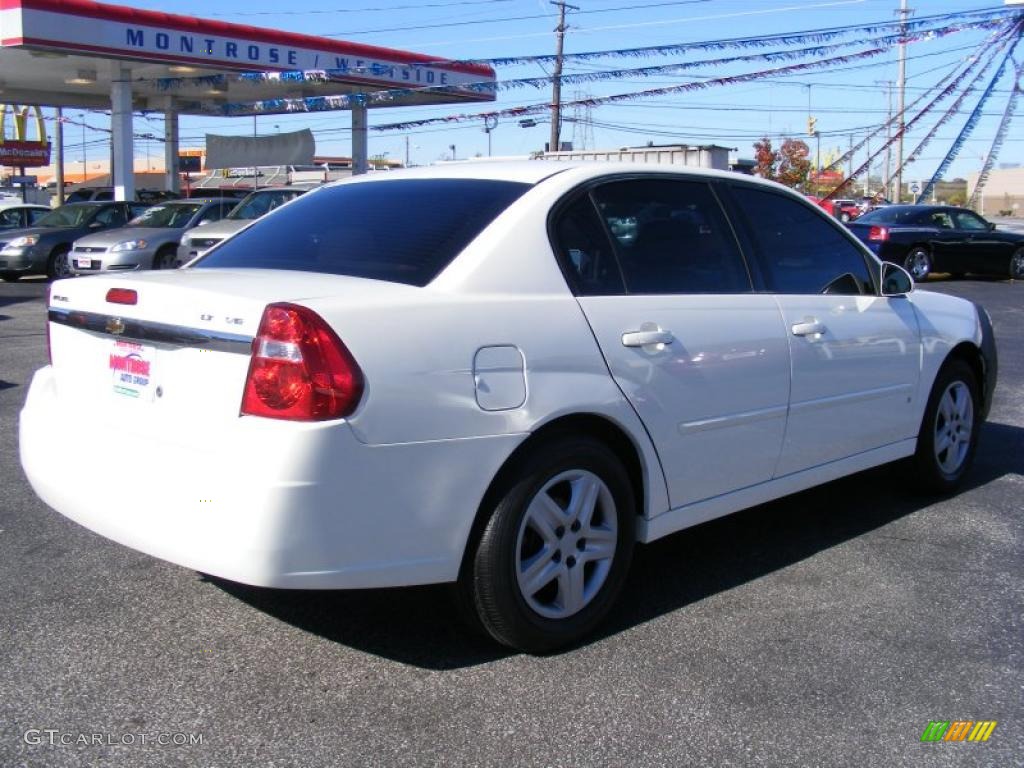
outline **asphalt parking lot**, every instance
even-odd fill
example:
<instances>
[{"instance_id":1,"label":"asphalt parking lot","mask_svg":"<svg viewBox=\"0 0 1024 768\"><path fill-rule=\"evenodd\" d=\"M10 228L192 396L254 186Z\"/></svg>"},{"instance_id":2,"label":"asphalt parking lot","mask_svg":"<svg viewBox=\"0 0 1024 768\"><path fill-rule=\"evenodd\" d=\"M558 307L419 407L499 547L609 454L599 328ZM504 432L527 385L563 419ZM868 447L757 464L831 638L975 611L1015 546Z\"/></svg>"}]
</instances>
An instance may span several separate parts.
<instances>
[{"instance_id":1,"label":"asphalt parking lot","mask_svg":"<svg viewBox=\"0 0 1024 768\"><path fill-rule=\"evenodd\" d=\"M927 287L984 302L993 317L1001 354L1000 386L967 487L953 499L922 499L905 490L898 467L876 469L684 532L639 550L623 599L600 634L584 647L546 658L511 654L461 631L441 587L338 593L267 591L215 581L113 544L64 519L33 497L17 458L17 418L32 370L45 363L44 281L0 285L0 716L0 766L355 766L370 765L717 766L1020 765L1024 749L1024 524L1024 283L936 279ZM998 725L987 743L920 743L931 720L996 720ZM116 492L117 456L93 456L97 480Z\"/></svg>"}]
</instances>

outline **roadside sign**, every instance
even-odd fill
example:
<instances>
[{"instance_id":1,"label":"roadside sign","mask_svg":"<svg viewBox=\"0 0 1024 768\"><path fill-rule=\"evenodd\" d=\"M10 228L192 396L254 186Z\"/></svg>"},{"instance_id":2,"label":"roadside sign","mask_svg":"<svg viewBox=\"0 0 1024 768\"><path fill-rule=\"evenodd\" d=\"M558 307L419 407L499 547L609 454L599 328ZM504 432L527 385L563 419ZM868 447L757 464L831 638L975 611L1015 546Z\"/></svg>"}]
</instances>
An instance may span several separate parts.
<instances>
[{"instance_id":1,"label":"roadside sign","mask_svg":"<svg viewBox=\"0 0 1024 768\"><path fill-rule=\"evenodd\" d=\"M24 175L20 176L13 176L9 177L9 183L14 184L24 184L33 185L37 183L38 177L34 175Z\"/></svg>"}]
</instances>

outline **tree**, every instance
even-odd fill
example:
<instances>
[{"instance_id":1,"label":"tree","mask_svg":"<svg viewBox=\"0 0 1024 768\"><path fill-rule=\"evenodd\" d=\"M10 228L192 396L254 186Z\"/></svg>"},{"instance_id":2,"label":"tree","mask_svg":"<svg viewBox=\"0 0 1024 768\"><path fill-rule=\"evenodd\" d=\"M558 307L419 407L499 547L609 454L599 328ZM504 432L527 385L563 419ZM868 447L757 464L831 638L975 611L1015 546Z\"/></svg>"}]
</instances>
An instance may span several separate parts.
<instances>
[{"instance_id":1,"label":"tree","mask_svg":"<svg viewBox=\"0 0 1024 768\"><path fill-rule=\"evenodd\" d=\"M777 153L772 147L771 138L765 137L759 141L754 143L756 167L754 171L755 175L765 179L776 179L776 166L779 158Z\"/></svg>"},{"instance_id":2,"label":"tree","mask_svg":"<svg viewBox=\"0 0 1024 768\"><path fill-rule=\"evenodd\" d=\"M778 152L779 158L776 180L790 187L795 187L807 182L811 164L809 158L809 146L801 140L786 139L782 144Z\"/></svg>"}]
</instances>

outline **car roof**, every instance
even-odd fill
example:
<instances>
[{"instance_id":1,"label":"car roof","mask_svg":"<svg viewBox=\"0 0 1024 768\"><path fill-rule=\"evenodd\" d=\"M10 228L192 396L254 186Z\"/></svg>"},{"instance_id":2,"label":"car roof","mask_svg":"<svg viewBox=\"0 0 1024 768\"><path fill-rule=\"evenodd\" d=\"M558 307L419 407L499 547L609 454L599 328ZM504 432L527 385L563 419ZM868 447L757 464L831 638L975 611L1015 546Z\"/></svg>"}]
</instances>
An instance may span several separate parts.
<instances>
[{"instance_id":1,"label":"car roof","mask_svg":"<svg viewBox=\"0 0 1024 768\"><path fill-rule=\"evenodd\" d=\"M19 201L14 201L9 203L5 201L0 201L0 210L5 210L13 208L24 209L39 209L50 210L49 206L42 205L38 204L26 203Z\"/></svg>"},{"instance_id":2,"label":"car roof","mask_svg":"<svg viewBox=\"0 0 1024 768\"><path fill-rule=\"evenodd\" d=\"M435 165L393 170L387 173L362 175L330 183L327 187L352 183L377 183L409 178L440 179L457 178L506 181L534 184L564 174L566 179L578 182L611 174L653 174L699 176L739 181L792 192L781 184L726 170L719 170L687 166L670 166L628 162L592 161L566 162L546 160L482 160L446 162Z\"/></svg>"}]
</instances>

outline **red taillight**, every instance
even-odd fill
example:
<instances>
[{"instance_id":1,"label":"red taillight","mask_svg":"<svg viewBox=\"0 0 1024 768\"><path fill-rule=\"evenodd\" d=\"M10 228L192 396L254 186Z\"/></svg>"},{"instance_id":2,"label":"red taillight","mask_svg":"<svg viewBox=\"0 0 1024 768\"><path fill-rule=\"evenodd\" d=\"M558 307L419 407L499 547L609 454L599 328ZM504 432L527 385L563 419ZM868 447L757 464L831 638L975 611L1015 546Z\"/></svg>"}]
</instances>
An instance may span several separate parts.
<instances>
[{"instance_id":1,"label":"red taillight","mask_svg":"<svg viewBox=\"0 0 1024 768\"><path fill-rule=\"evenodd\" d=\"M889 235L889 230L887 227L879 226L871 226L868 235L868 239L871 241L876 241L880 242L888 240Z\"/></svg>"},{"instance_id":2,"label":"red taillight","mask_svg":"<svg viewBox=\"0 0 1024 768\"><path fill-rule=\"evenodd\" d=\"M349 415L359 402L363 391L363 377L358 365L343 343L325 321L309 308L281 303L267 306L263 314L257 336L253 342L253 351L241 405L241 414L289 420L316 421L336 419Z\"/></svg>"},{"instance_id":3,"label":"red taillight","mask_svg":"<svg viewBox=\"0 0 1024 768\"><path fill-rule=\"evenodd\" d=\"M106 302L111 303L130 305L136 305L138 300L137 292L133 289L117 288L110 288L106 295Z\"/></svg>"}]
</instances>

